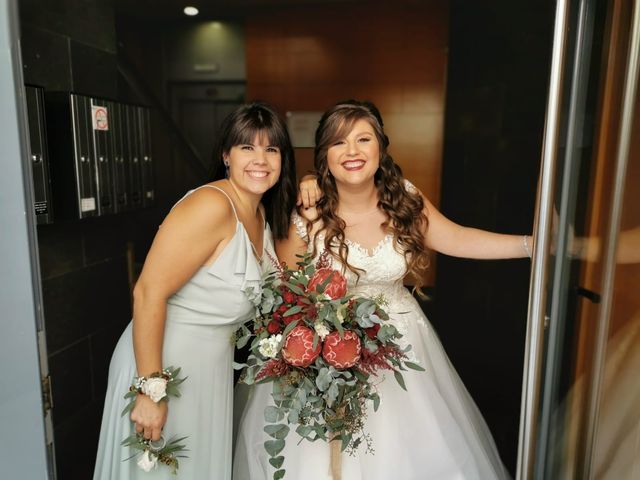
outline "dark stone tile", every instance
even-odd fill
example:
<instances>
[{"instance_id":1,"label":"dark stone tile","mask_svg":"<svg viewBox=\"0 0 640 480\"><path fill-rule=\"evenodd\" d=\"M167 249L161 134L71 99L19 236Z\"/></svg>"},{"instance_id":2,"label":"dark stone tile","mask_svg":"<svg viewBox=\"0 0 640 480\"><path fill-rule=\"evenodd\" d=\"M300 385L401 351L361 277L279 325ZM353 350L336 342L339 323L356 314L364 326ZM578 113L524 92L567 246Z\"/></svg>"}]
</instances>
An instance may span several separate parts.
<instances>
[{"instance_id":1,"label":"dark stone tile","mask_svg":"<svg viewBox=\"0 0 640 480\"><path fill-rule=\"evenodd\" d=\"M53 405L53 414L54 426L60 425L92 401L91 382L91 368L89 338L86 338L59 352L49 356L49 366L52 383Z\"/></svg>"},{"instance_id":2,"label":"dark stone tile","mask_svg":"<svg viewBox=\"0 0 640 480\"><path fill-rule=\"evenodd\" d=\"M43 280L62 275L81 269L83 265L83 255L81 229L77 223L70 222L62 224L40 225L37 230L38 236L39 259L41 272L41 276Z\"/></svg>"},{"instance_id":3,"label":"dark stone tile","mask_svg":"<svg viewBox=\"0 0 640 480\"><path fill-rule=\"evenodd\" d=\"M71 69L71 59L69 53L69 38L37 28L23 26L21 33L21 48L24 79L25 83L44 87L46 90L56 91L71 90L72 86Z\"/></svg>"},{"instance_id":4,"label":"dark stone tile","mask_svg":"<svg viewBox=\"0 0 640 480\"><path fill-rule=\"evenodd\" d=\"M43 281L43 293L45 322L49 352L53 353L109 325L123 325L130 319L131 309L126 266L124 259L114 259L68 274Z\"/></svg>"},{"instance_id":5,"label":"dark stone tile","mask_svg":"<svg viewBox=\"0 0 640 480\"><path fill-rule=\"evenodd\" d=\"M71 50L73 89L76 92L91 96L113 98L117 97L117 62L115 53L109 52L81 43L71 40L70 46Z\"/></svg>"},{"instance_id":6,"label":"dark stone tile","mask_svg":"<svg viewBox=\"0 0 640 480\"><path fill-rule=\"evenodd\" d=\"M126 256L126 246L129 235L127 222L119 215L112 215L92 219L85 224L83 228L82 235L84 250L84 263L88 266L111 259L124 259Z\"/></svg>"},{"instance_id":7,"label":"dark stone tile","mask_svg":"<svg viewBox=\"0 0 640 480\"><path fill-rule=\"evenodd\" d=\"M63 35L107 51L115 52L115 16L113 0L20 0L20 16L21 22Z\"/></svg>"},{"instance_id":8,"label":"dark stone tile","mask_svg":"<svg viewBox=\"0 0 640 480\"><path fill-rule=\"evenodd\" d=\"M61 480L86 480L92 478L97 448L102 410L102 406L91 402L78 411L63 423L55 428L54 433L55 449L56 447L57 478Z\"/></svg>"},{"instance_id":9,"label":"dark stone tile","mask_svg":"<svg viewBox=\"0 0 640 480\"><path fill-rule=\"evenodd\" d=\"M128 323L128 321L120 325L111 325L104 329L97 332L90 337L91 347L93 390L93 397L95 402L102 408L107 387L108 371L113 351L124 329Z\"/></svg>"}]
</instances>

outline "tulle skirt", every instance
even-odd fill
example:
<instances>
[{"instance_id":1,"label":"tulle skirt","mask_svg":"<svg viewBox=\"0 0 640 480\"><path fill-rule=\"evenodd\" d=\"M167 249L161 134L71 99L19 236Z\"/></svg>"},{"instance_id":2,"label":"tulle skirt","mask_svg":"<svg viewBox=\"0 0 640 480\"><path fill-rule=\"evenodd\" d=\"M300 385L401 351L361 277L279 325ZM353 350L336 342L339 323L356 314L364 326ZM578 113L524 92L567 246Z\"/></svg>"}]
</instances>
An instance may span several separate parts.
<instances>
[{"instance_id":1,"label":"tulle skirt","mask_svg":"<svg viewBox=\"0 0 640 480\"><path fill-rule=\"evenodd\" d=\"M417 303L405 289L402 298L390 305L389 312L409 312L401 315L391 315L393 322L404 336L403 340L412 345L412 360L421 364L427 371L421 372L412 370L404 373L407 392L401 389L392 374L377 379L381 403L377 413L370 406L364 430L372 437L374 453L365 453L362 445L354 456L342 453L342 480L485 480L510 478L500 459L488 427L446 355L436 334ZM264 408L273 402L271 397L272 385L268 383L252 387L243 410L237 434L233 472L233 480L265 480L273 478L274 468L268 463L269 457L262 443L270 438L264 433ZM321 441L314 442L302 441L292 427L282 454L285 458L286 480L336 480L331 474L331 458L329 445Z\"/></svg>"}]
</instances>

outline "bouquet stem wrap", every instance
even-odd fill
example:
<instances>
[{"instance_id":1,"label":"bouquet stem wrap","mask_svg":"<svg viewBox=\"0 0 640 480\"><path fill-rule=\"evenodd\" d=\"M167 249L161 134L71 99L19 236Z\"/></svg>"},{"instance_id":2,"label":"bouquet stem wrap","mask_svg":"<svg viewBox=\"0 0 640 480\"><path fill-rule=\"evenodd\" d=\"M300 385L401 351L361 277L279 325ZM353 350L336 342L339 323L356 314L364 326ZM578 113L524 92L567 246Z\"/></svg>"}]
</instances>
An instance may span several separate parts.
<instances>
[{"instance_id":1,"label":"bouquet stem wrap","mask_svg":"<svg viewBox=\"0 0 640 480\"><path fill-rule=\"evenodd\" d=\"M342 465L341 440L338 438L330 441L330 472L332 480L342 480Z\"/></svg>"}]
</instances>

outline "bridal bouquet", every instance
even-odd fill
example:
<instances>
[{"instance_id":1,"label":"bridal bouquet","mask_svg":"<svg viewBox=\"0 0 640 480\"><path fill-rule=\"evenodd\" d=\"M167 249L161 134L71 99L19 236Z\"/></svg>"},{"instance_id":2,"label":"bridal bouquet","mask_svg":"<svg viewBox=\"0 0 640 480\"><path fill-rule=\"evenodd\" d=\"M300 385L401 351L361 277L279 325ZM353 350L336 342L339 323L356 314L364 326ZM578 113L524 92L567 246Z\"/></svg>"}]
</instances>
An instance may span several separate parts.
<instances>
[{"instance_id":1,"label":"bridal bouquet","mask_svg":"<svg viewBox=\"0 0 640 480\"><path fill-rule=\"evenodd\" d=\"M289 269L274 260L275 270L264 278L261 287L246 292L257 306L257 316L251 323L242 326L236 331L235 340L238 349L250 344L250 353L246 363L235 367L244 369L242 380L248 384L272 382L273 405L265 407L265 431L270 438L263 444L270 457L269 462L275 469L274 480L282 479L284 475L282 451L292 424L303 439L339 442L340 450L352 453L364 442L368 452L373 451L371 438L364 431L367 402L371 402L375 412L381 402L372 381L382 369L392 371L400 386L406 390L401 371L409 368L423 371L422 367L406 360L410 346L403 348L395 341L402 336L389 320L383 295L372 298L348 295L346 278L331 267L326 251L314 265L309 254L301 258L297 269Z\"/></svg>"}]
</instances>

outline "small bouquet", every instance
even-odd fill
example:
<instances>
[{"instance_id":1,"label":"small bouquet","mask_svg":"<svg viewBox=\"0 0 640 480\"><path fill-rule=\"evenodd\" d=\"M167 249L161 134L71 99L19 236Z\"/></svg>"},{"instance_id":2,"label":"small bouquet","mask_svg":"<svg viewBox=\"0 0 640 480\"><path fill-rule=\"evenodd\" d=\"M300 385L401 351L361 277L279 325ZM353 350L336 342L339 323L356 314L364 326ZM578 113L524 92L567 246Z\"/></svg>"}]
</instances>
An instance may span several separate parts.
<instances>
[{"instance_id":1,"label":"small bouquet","mask_svg":"<svg viewBox=\"0 0 640 480\"><path fill-rule=\"evenodd\" d=\"M129 447L142 452L138 459L137 464L144 472L149 472L157 467L158 461L172 468L172 474L176 475L179 467L178 458L187 458L183 455L177 455L187 450L182 442L188 437L173 437L167 441L162 436L158 442L145 439L143 433L135 433L121 441L122 446ZM169 396L180 397L178 386L187 378L179 378L180 368L169 367L145 377L136 377L124 398L130 400L120 415L123 416L131 412L135 406L136 399L138 394L148 395L154 402L167 401ZM124 461L134 458L136 453Z\"/></svg>"},{"instance_id":2,"label":"small bouquet","mask_svg":"<svg viewBox=\"0 0 640 480\"><path fill-rule=\"evenodd\" d=\"M352 453L364 442L367 452L373 452L372 440L364 430L367 401L372 403L375 412L381 400L372 381L382 369L392 371L400 386L406 390L402 372L408 368L423 371L422 367L407 360L406 352L412 347L403 348L395 341L402 336L393 325L388 323L387 304L382 295L372 298L348 295L346 278L331 267L325 251L314 265L309 254L302 257L296 270L289 269L274 260L276 270L265 277L260 288L246 292L257 306L257 317L249 324L242 325L236 332L235 342L238 349L250 344L250 353L246 363L235 367L244 369L242 380L247 384L273 382L273 404L265 408L265 432L272 438L264 443L271 465L276 469L273 478L278 480L284 477L282 449L292 424L302 439L339 442L340 450Z\"/></svg>"}]
</instances>

